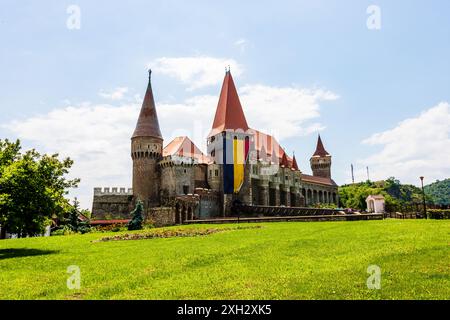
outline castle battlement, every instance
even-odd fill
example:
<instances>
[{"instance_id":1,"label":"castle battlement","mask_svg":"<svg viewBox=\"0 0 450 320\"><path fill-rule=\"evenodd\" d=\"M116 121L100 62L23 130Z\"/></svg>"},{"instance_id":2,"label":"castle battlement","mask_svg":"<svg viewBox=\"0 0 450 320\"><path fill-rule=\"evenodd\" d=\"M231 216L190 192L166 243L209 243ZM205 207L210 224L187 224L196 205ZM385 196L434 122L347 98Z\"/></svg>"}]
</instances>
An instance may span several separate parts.
<instances>
[{"instance_id":1,"label":"castle battlement","mask_svg":"<svg viewBox=\"0 0 450 320\"><path fill-rule=\"evenodd\" d=\"M133 195L133 189L131 188L123 188L111 187L113 188L108 187L100 188L102 187L97 187L95 188L94 189L94 196L111 195Z\"/></svg>"}]
</instances>

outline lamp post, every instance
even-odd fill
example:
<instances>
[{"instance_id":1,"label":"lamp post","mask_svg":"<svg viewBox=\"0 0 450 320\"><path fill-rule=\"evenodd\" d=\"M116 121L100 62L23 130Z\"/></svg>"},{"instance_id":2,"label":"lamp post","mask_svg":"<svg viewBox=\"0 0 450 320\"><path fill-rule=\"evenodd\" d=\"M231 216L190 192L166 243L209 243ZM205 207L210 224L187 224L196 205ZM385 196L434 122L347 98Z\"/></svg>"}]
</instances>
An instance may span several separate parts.
<instances>
[{"instance_id":1,"label":"lamp post","mask_svg":"<svg viewBox=\"0 0 450 320\"><path fill-rule=\"evenodd\" d=\"M420 178L421 182L422 193L423 199L424 213L426 220L427 218L426 204L425 195L423 182L424 178L422 175Z\"/></svg>"}]
</instances>

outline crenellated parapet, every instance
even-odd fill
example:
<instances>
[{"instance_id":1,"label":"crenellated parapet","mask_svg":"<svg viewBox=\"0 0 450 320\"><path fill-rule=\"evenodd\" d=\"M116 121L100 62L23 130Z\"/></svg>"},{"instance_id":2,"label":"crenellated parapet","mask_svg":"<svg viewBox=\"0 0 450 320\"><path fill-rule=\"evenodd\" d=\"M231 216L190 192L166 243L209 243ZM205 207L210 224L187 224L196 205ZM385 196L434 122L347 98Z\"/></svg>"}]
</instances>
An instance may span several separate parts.
<instances>
[{"instance_id":1,"label":"crenellated parapet","mask_svg":"<svg viewBox=\"0 0 450 320\"><path fill-rule=\"evenodd\" d=\"M191 157L180 156L174 155L169 155L171 156L166 156L161 159L158 163L158 167L164 168L176 166L190 167L194 166L199 165L199 162L197 158Z\"/></svg>"},{"instance_id":2,"label":"crenellated parapet","mask_svg":"<svg viewBox=\"0 0 450 320\"><path fill-rule=\"evenodd\" d=\"M131 188L123 188L111 187L113 188L107 187L97 187L95 188L94 189L94 196L113 195L133 195L133 189Z\"/></svg>"}]
</instances>

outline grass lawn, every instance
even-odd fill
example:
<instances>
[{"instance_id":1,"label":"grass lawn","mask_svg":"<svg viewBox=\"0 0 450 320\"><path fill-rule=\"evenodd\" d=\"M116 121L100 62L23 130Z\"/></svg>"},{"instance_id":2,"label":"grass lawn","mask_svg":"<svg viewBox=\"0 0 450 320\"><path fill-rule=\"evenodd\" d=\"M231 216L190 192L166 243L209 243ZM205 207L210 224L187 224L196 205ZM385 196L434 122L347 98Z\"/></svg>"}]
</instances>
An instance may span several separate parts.
<instances>
[{"instance_id":1,"label":"grass lawn","mask_svg":"<svg viewBox=\"0 0 450 320\"><path fill-rule=\"evenodd\" d=\"M260 223L261 228L225 231L205 236L177 238L96 242L90 241L118 233L65 236L4 240L0 241L0 299L450 299L450 220L385 220L385 221ZM381 290L369 290L365 282L369 276L367 269L369 265L378 265L381 269ZM68 277L67 268L71 265L78 265L81 271L81 289L69 290L65 284ZM181 228L211 228L206 224ZM229 227L233 225L213 225L218 228Z\"/></svg>"}]
</instances>

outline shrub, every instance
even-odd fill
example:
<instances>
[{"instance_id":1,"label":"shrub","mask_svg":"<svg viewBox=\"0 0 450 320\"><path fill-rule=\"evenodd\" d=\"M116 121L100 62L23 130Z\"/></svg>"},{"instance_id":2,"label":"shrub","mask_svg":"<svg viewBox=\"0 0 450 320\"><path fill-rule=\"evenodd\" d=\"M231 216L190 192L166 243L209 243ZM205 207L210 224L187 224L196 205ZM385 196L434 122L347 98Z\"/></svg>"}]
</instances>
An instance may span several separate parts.
<instances>
[{"instance_id":1,"label":"shrub","mask_svg":"<svg viewBox=\"0 0 450 320\"><path fill-rule=\"evenodd\" d=\"M142 229L143 217L143 205L141 201L137 201L135 209L131 212L132 219L131 220L128 224L128 230L140 230Z\"/></svg>"},{"instance_id":2,"label":"shrub","mask_svg":"<svg viewBox=\"0 0 450 320\"><path fill-rule=\"evenodd\" d=\"M449 219L450 217L450 209L427 209L427 214L428 218L433 219Z\"/></svg>"},{"instance_id":3,"label":"shrub","mask_svg":"<svg viewBox=\"0 0 450 320\"><path fill-rule=\"evenodd\" d=\"M109 225L101 225L96 227L97 231L102 232L116 232L128 230L127 229L125 224L111 224Z\"/></svg>"},{"instance_id":4,"label":"shrub","mask_svg":"<svg viewBox=\"0 0 450 320\"><path fill-rule=\"evenodd\" d=\"M72 230L70 226L66 225L62 227L51 232L51 236L56 236L69 235L76 234L76 232Z\"/></svg>"}]
</instances>

